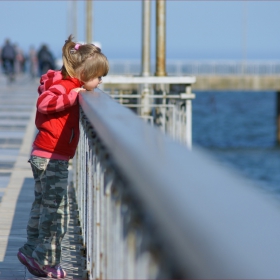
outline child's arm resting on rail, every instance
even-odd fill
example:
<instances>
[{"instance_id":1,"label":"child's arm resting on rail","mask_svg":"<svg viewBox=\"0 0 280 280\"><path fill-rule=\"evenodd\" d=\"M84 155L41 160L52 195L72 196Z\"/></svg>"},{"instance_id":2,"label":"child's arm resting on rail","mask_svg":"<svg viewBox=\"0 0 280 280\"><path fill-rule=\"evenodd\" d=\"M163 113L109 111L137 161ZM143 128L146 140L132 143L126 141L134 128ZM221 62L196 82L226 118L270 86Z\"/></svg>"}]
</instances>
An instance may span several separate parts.
<instances>
[{"instance_id":1,"label":"child's arm resting on rail","mask_svg":"<svg viewBox=\"0 0 280 280\"><path fill-rule=\"evenodd\" d=\"M44 114L50 114L65 110L66 109L74 105L77 101L78 93L81 91L85 91L85 89L81 88L77 88L73 89L68 93L70 94L66 94L66 89L61 85L53 85L47 90L42 93L39 97L37 101L37 107L38 111Z\"/></svg>"}]
</instances>

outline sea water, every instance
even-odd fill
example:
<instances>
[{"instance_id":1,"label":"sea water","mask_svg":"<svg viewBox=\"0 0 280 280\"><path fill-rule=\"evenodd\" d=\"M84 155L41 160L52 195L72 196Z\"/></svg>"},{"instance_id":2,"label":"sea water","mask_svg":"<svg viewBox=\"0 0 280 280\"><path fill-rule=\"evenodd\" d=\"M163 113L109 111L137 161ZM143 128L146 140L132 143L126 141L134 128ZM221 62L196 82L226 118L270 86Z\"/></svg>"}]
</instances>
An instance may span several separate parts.
<instances>
[{"instance_id":1,"label":"sea water","mask_svg":"<svg viewBox=\"0 0 280 280\"><path fill-rule=\"evenodd\" d=\"M276 93L272 91L196 91L196 97L193 102L193 144L202 147L211 153L215 158L244 176L251 179L261 188L266 191L271 193L280 199L280 148L276 140Z\"/></svg>"}]
</instances>

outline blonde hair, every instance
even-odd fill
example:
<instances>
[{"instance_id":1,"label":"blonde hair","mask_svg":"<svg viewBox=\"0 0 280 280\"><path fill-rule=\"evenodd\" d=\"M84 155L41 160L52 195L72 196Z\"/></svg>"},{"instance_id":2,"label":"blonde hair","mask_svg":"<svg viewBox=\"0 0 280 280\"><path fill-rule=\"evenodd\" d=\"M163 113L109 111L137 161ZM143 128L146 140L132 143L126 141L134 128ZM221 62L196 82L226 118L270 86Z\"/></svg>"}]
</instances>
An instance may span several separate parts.
<instances>
[{"instance_id":1,"label":"blonde hair","mask_svg":"<svg viewBox=\"0 0 280 280\"><path fill-rule=\"evenodd\" d=\"M66 41L62 49L62 53L63 65L61 70L63 78L73 77L77 78L83 82L86 82L94 78L99 77L106 76L109 70L109 64L106 56L102 53L100 48L92 44L80 44L73 42L73 37L71 34Z\"/></svg>"}]
</instances>

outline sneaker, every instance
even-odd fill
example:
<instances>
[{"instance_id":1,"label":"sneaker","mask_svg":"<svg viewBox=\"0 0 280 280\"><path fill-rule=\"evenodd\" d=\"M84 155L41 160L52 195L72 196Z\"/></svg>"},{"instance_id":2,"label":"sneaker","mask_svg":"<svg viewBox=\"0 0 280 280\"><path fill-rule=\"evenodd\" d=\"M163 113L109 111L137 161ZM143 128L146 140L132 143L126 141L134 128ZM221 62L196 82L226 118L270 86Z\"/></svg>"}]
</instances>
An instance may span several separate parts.
<instances>
[{"instance_id":1,"label":"sneaker","mask_svg":"<svg viewBox=\"0 0 280 280\"><path fill-rule=\"evenodd\" d=\"M59 265L51 266L45 266L45 270L44 270L47 274L49 277L58 278L65 278L66 276L66 271L63 269L62 269L61 265L57 264Z\"/></svg>"},{"instance_id":2,"label":"sneaker","mask_svg":"<svg viewBox=\"0 0 280 280\"><path fill-rule=\"evenodd\" d=\"M39 270L33 266L33 260L35 260L31 257L30 257L19 251L17 255L18 258L21 263L26 266L26 267L31 274L36 276L39 277L43 277L47 276L46 273Z\"/></svg>"},{"instance_id":3,"label":"sneaker","mask_svg":"<svg viewBox=\"0 0 280 280\"><path fill-rule=\"evenodd\" d=\"M41 271L39 272L45 275L44 276L55 278L65 278L66 276L66 271L63 269L62 268L60 264L54 266L46 265L41 265L34 259L32 259L32 265L37 271Z\"/></svg>"}]
</instances>

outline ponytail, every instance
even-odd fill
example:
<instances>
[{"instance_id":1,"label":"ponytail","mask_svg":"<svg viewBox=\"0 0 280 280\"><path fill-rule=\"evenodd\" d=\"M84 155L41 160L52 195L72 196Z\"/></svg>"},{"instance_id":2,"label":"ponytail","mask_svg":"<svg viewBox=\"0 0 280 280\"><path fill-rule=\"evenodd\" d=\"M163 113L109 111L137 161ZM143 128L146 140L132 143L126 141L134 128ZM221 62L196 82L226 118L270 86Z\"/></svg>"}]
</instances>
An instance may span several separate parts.
<instances>
[{"instance_id":1,"label":"ponytail","mask_svg":"<svg viewBox=\"0 0 280 280\"><path fill-rule=\"evenodd\" d=\"M73 37L71 34L66 41L62 49L62 53L63 65L61 70L63 78L73 77L85 82L96 77L102 76L106 76L109 70L109 64L106 56L102 53L100 48L92 44L80 44L73 42Z\"/></svg>"}]
</instances>

